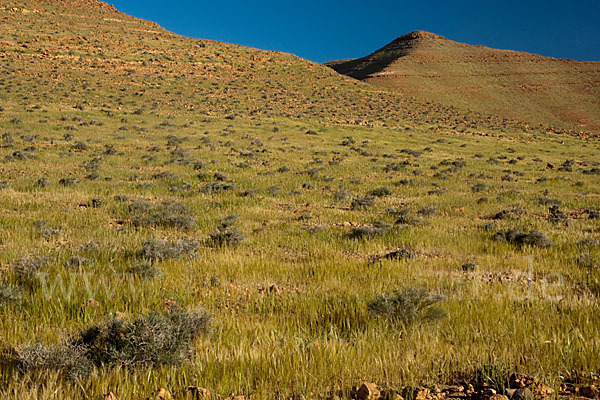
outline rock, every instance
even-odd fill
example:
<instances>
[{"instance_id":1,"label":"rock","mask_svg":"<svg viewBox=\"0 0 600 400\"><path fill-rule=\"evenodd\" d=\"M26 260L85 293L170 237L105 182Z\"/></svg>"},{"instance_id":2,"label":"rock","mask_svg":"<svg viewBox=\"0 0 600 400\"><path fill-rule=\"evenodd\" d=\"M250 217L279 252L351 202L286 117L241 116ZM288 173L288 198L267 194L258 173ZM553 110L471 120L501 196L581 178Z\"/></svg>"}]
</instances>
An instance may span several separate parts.
<instances>
[{"instance_id":1,"label":"rock","mask_svg":"<svg viewBox=\"0 0 600 400\"><path fill-rule=\"evenodd\" d=\"M278 286L274 284L269 287L269 292L275 294L277 294L281 292L281 290Z\"/></svg>"},{"instance_id":2,"label":"rock","mask_svg":"<svg viewBox=\"0 0 600 400\"><path fill-rule=\"evenodd\" d=\"M430 393L430 390L426 388L417 388L416 392L415 393L415 400L427 400L428 397Z\"/></svg>"},{"instance_id":3,"label":"rock","mask_svg":"<svg viewBox=\"0 0 600 400\"><path fill-rule=\"evenodd\" d=\"M173 398L169 391L163 388L159 389L155 398L157 400L173 400Z\"/></svg>"},{"instance_id":4,"label":"rock","mask_svg":"<svg viewBox=\"0 0 600 400\"><path fill-rule=\"evenodd\" d=\"M493 388L484 388L482 392L483 396L488 397L495 396L497 393L495 389Z\"/></svg>"},{"instance_id":5,"label":"rock","mask_svg":"<svg viewBox=\"0 0 600 400\"><path fill-rule=\"evenodd\" d=\"M208 389L202 388L195 386L189 386L186 388L187 398L198 399L208 399L211 397L210 392Z\"/></svg>"},{"instance_id":6,"label":"rock","mask_svg":"<svg viewBox=\"0 0 600 400\"><path fill-rule=\"evenodd\" d=\"M380 392L377 387L377 385L373 383L369 383L365 382L359 388L356 392L356 396L357 400L372 400L380 398Z\"/></svg>"},{"instance_id":7,"label":"rock","mask_svg":"<svg viewBox=\"0 0 600 400\"><path fill-rule=\"evenodd\" d=\"M530 389L526 387L522 387L517 389L511 397L511 400L530 400L533 398L532 393Z\"/></svg>"},{"instance_id":8,"label":"rock","mask_svg":"<svg viewBox=\"0 0 600 400\"><path fill-rule=\"evenodd\" d=\"M396 390L391 389L387 389L389 390L381 391L380 398L380 399L391 400L404 400L401 395L396 392Z\"/></svg>"},{"instance_id":9,"label":"rock","mask_svg":"<svg viewBox=\"0 0 600 400\"><path fill-rule=\"evenodd\" d=\"M106 400L119 400L119 398L112 392L108 392L108 393L104 395L103 399Z\"/></svg>"},{"instance_id":10,"label":"rock","mask_svg":"<svg viewBox=\"0 0 600 400\"><path fill-rule=\"evenodd\" d=\"M595 385L592 385L588 386L584 386L579 388L579 394L584 397L589 398L595 398L600 396L600 390Z\"/></svg>"}]
</instances>

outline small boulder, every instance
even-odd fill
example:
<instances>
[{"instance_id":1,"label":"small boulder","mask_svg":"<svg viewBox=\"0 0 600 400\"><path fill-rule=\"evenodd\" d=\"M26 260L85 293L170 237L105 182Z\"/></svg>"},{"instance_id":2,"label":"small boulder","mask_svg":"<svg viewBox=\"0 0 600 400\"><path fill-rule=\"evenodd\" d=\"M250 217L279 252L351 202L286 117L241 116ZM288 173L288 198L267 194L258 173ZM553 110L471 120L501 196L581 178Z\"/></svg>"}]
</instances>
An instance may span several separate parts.
<instances>
[{"instance_id":1,"label":"small boulder","mask_svg":"<svg viewBox=\"0 0 600 400\"><path fill-rule=\"evenodd\" d=\"M600 390L595 385L592 385L588 386L584 386L579 388L579 394L584 397L589 398L596 398L600 396Z\"/></svg>"},{"instance_id":2,"label":"small boulder","mask_svg":"<svg viewBox=\"0 0 600 400\"><path fill-rule=\"evenodd\" d=\"M517 389L511 397L511 400L532 400L533 397L530 389L526 387L522 387Z\"/></svg>"},{"instance_id":3,"label":"small boulder","mask_svg":"<svg viewBox=\"0 0 600 400\"><path fill-rule=\"evenodd\" d=\"M356 400L374 400L380 398L380 392L378 389L376 384L372 383L365 382L360 386L356 392Z\"/></svg>"},{"instance_id":4,"label":"small boulder","mask_svg":"<svg viewBox=\"0 0 600 400\"><path fill-rule=\"evenodd\" d=\"M155 397L155 400L173 400L173 398L169 391L163 388L159 389Z\"/></svg>"}]
</instances>

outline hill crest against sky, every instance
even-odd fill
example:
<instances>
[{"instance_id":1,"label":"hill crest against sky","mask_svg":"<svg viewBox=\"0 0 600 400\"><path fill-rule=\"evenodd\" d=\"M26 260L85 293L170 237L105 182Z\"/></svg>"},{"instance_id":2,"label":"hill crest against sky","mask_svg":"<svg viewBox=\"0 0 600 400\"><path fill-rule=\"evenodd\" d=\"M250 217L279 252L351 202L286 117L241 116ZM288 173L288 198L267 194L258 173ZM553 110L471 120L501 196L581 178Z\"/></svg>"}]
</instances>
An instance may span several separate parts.
<instances>
[{"instance_id":1,"label":"hill crest against sky","mask_svg":"<svg viewBox=\"0 0 600 400\"><path fill-rule=\"evenodd\" d=\"M363 58L348 60L333 61L326 64L338 72L378 86L393 88L405 94L435 101L445 105L536 123L545 122L566 128L598 131L600 127L600 62L582 62L565 59L558 59L527 53L508 50L501 50L455 42L429 32L417 31L402 36L380 49Z\"/></svg>"},{"instance_id":2,"label":"hill crest against sky","mask_svg":"<svg viewBox=\"0 0 600 400\"><path fill-rule=\"evenodd\" d=\"M1 67L5 73L10 90L4 90L5 109L20 109L23 98L58 110L69 109L76 105L89 108L118 108L131 112L140 110L182 113L188 112L219 116L282 117L341 124L403 127L407 124L434 124L440 129L500 130L512 125L517 129L526 129L522 123L474 113L469 114L425 100L417 100L394 91L364 84L339 75L327 67L291 55L207 40L186 38L163 29L154 23L126 15L99 1L45 0L22 0L17 2L0 1L4 6L3 29L0 33Z\"/></svg>"}]
</instances>

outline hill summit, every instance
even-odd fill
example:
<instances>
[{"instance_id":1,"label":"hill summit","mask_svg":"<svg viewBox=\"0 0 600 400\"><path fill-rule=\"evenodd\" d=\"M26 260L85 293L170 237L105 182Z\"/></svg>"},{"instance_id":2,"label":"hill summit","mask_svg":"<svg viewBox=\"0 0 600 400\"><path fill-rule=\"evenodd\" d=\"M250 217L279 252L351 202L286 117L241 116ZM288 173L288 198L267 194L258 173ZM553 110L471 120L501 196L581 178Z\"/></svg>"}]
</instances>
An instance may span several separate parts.
<instances>
[{"instance_id":1,"label":"hill summit","mask_svg":"<svg viewBox=\"0 0 600 400\"><path fill-rule=\"evenodd\" d=\"M444 105L535 123L548 123L568 129L600 131L600 63L557 59L528 53L477 46L456 42L426 31L416 31L401 36L382 48L362 58L347 60L333 61L325 64L340 73L379 86L397 89L406 94L415 96L420 99L429 99Z\"/></svg>"}]
</instances>

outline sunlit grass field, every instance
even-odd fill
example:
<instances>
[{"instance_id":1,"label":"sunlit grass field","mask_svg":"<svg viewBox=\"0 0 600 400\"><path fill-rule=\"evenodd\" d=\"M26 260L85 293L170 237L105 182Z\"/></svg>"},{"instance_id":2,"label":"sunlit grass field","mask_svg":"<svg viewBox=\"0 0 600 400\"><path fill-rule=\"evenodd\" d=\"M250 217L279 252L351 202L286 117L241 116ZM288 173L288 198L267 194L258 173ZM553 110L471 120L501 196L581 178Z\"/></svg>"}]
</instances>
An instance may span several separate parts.
<instances>
[{"instance_id":1,"label":"sunlit grass field","mask_svg":"<svg viewBox=\"0 0 600 400\"><path fill-rule=\"evenodd\" d=\"M182 396L187 386L198 385L225 396L231 393L264 398L299 394L317 398L339 389L346 394L353 384L366 380L393 387L448 382L489 364L534 375L555 386L565 377L597 373L599 348L598 279L598 175L593 172L597 144L556 136L477 137L425 132L420 129L359 128L303 125L293 121L127 115L76 112L39 114L34 119L23 113L21 123L3 122L1 206L2 280L3 293L0 329L4 347L18 349L36 342L55 344L115 314L125 319L177 307L189 310L204 309L211 317L208 329L193 340L189 361L175 365L104 366L76 379L67 379L58 367L22 371L7 366L3 371L3 397L56 396L97 398L110 390L122 398L137 398L163 387ZM378 295L418 287L445 297L435 305L446 314L434 320L418 318L408 323L377 314L369 306ZM496 232L517 228L544 232L553 243L548 247L495 241ZM151 208L166 200L186 206L183 219L140 218L134 204L145 199ZM196 242L193 249L178 249L157 257L143 250L150 240L177 243L185 238ZM221 220L235 213L236 240L214 242ZM46 257L33 276L26 279L16 273L16 265L38 257ZM397 249L409 249L409 256L386 260L385 255ZM70 131L64 127L92 120L102 123ZM153 272L147 275L130 267L140 262ZM371 205L356 205L374 192ZM149 127L145 130L118 130L122 126ZM553 220L549 209L553 204L561 215ZM375 221L384 221L383 228L368 230ZM565 160L575 160L571 167L559 169Z\"/></svg>"}]
</instances>

